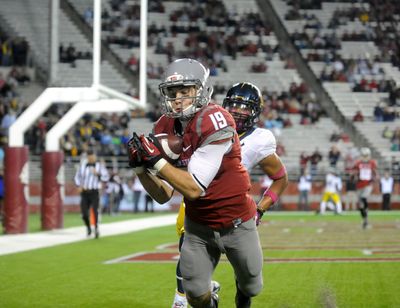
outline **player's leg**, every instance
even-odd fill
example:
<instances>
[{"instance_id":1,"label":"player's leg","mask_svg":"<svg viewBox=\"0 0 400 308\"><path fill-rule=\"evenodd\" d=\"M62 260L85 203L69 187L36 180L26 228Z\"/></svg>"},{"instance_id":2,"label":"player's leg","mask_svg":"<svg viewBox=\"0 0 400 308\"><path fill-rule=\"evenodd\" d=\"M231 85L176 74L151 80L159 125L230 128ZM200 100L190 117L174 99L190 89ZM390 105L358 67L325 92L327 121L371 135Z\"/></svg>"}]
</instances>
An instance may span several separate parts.
<instances>
[{"instance_id":1,"label":"player's leg","mask_svg":"<svg viewBox=\"0 0 400 308\"><path fill-rule=\"evenodd\" d=\"M84 222L87 228L87 235L90 236L91 234L91 229L89 217L90 201L86 192L82 192L81 195L81 200L80 204L82 219Z\"/></svg>"},{"instance_id":2,"label":"player's leg","mask_svg":"<svg viewBox=\"0 0 400 308\"><path fill-rule=\"evenodd\" d=\"M341 200L339 194L335 193L331 197L335 205L335 209L334 209L336 214L341 214L342 212L342 205Z\"/></svg>"},{"instance_id":3,"label":"player's leg","mask_svg":"<svg viewBox=\"0 0 400 308\"><path fill-rule=\"evenodd\" d=\"M223 241L227 257L234 269L236 278L236 284L237 290L235 298L236 307L241 308L251 307L251 297L258 295L263 286L263 278L262 274L263 258L259 237L254 220L250 218L250 220L241 224L230 233L223 237Z\"/></svg>"},{"instance_id":4,"label":"player's leg","mask_svg":"<svg viewBox=\"0 0 400 308\"><path fill-rule=\"evenodd\" d=\"M182 279L182 275L180 269L180 259L179 259L176 266L176 280L177 286L176 290L172 307L173 308L187 307L187 301L185 293L183 287ZM179 252L181 252L181 248L183 243L184 237L184 233L182 233L180 237L179 244Z\"/></svg>"},{"instance_id":5,"label":"player's leg","mask_svg":"<svg viewBox=\"0 0 400 308\"><path fill-rule=\"evenodd\" d=\"M219 261L221 253L217 246L213 244L214 234L213 229L191 222L186 216L185 221L185 237L180 256L180 268L183 280L183 285L187 298L189 304L194 308L201 307L218 307L218 295L211 292L211 280L212 274Z\"/></svg>"},{"instance_id":6,"label":"player's leg","mask_svg":"<svg viewBox=\"0 0 400 308\"><path fill-rule=\"evenodd\" d=\"M95 237L98 238L100 234L99 235L98 219L99 213L98 215L99 203L99 193L97 190L91 192L91 206L93 209L94 214L95 232Z\"/></svg>"},{"instance_id":7,"label":"player's leg","mask_svg":"<svg viewBox=\"0 0 400 308\"><path fill-rule=\"evenodd\" d=\"M327 211L326 210L327 204L329 200L329 193L325 192L322 198L320 205L320 212L318 213L323 214Z\"/></svg>"},{"instance_id":8,"label":"player's leg","mask_svg":"<svg viewBox=\"0 0 400 308\"><path fill-rule=\"evenodd\" d=\"M368 225L368 201L367 199L370 194L371 194L372 190L372 186L371 185L365 187L360 190L360 211L363 221L362 227L365 229Z\"/></svg>"}]
</instances>

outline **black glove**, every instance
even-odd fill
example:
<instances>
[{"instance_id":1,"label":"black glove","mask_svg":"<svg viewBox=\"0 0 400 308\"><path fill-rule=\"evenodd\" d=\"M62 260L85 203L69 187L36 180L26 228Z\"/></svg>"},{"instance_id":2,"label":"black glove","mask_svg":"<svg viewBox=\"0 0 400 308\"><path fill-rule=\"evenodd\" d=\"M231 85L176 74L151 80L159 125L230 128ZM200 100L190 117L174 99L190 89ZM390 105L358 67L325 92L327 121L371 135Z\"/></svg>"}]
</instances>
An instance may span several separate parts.
<instances>
[{"instance_id":1,"label":"black glove","mask_svg":"<svg viewBox=\"0 0 400 308\"><path fill-rule=\"evenodd\" d=\"M133 168L143 167L143 161L139 152L138 144L141 145L138 135L134 132L132 138L128 141L127 145L127 149L129 162L129 166Z\"/></svg>"},{"instance_id":2,"label":"black glove","mask_svg":"<svg viewBox=\"0 0 400 308\"><path fill-rule=\"evenodd\" d=\"M143 135L140 136L139 139L141 143L141 148L140 150L141 158L147 168L154 168L159 171L165 164L166 160L162 158L162 155L159 149L156 147L155 143L156 136L155 138L154 134L149 134L148 138Z\"/></svg>"},{"instance_id":3,"label":"black glove","mask_svg":"<svg viewBox=\"0 0 400 308\"><path fill-rule=\"evenodd\" d=\"M256 226L258 226L260 224L262 217L264 213L259 209L257 207L256 218Z\"/></svg>"}]
</instances>

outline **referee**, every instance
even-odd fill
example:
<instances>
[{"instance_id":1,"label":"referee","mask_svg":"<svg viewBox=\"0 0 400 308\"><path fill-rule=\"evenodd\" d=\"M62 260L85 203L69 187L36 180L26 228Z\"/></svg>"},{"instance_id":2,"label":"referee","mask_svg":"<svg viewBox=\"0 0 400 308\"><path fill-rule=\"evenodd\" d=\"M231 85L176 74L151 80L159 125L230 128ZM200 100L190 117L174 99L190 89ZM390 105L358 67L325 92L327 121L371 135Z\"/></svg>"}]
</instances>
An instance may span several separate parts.
<instances>
[{"instance_id":1,"label":"referee","mask_svg":"<svg viewBox=\"0 0 400 308\"><path fill-rule=\"evenodd\" d=\"M99 238L98 221L99 195L99 189L101 188L102 182L107 182L109 179L109 175L107 169L102 163L98 162L96 154L91 149L87 153L87 159L83 159L75 175L74 180L76 185L79 189L81 197L80 207L81 207L82 218L87 228L87 235L90 236L92 232L89 217L90 208L93 208L95 216L95 237Z\"/></svg>"}]
</instances>

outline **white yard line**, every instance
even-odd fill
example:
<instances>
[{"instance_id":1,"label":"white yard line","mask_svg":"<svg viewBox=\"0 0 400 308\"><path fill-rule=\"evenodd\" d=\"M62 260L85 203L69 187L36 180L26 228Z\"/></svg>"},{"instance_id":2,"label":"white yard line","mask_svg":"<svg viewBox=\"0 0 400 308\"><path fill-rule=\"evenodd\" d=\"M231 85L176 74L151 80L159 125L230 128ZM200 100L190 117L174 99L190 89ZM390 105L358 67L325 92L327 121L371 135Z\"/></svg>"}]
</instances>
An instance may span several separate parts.
<instances>
[{"instance_id":1,"label":"white yard line","mask_svg":"<svg viewBox=\"0 0 400 308\"><path fill-rule=\"evenodd\" d=\"M26 234L6 235L0 236L0 255L10 254L20 252L63 244L86 240L93 240L93 237L86 237L86 226L82 226L78 227ZM170 215L166 215L148 218L136 219L104 224L100 224L100 238L103 237L138 231L158 227L172 225L176 223L176 214L172 214Z\"/></svg>"}]
</instances>

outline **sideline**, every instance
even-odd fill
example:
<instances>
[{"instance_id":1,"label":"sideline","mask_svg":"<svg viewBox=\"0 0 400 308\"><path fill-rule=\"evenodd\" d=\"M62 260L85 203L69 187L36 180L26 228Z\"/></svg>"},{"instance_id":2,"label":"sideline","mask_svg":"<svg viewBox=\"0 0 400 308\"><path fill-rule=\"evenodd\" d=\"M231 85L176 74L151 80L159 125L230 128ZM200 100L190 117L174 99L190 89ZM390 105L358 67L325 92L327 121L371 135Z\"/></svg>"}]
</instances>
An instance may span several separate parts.
<instances>
[{"instance_id":1,"label":"sideline","mask_svg":"<svg viewBox=\"0 0 400 308\"><path fill-rule=\"evenodd\" d=\"M0 256L15 253L42 248L86 240L93 240L93 237L86 237L86 228L85 226L62 229L58 229L49 231L30 233L26 234L4 235L0 236ZM177 213L148 218L135 219L105 224L100 224L100 238L103 237L116 235L149 229L157 227L172 225L176 223Z\"/></svg>"}]
</instances>

